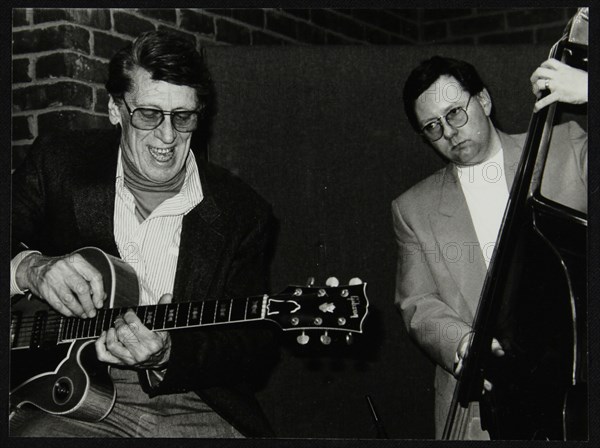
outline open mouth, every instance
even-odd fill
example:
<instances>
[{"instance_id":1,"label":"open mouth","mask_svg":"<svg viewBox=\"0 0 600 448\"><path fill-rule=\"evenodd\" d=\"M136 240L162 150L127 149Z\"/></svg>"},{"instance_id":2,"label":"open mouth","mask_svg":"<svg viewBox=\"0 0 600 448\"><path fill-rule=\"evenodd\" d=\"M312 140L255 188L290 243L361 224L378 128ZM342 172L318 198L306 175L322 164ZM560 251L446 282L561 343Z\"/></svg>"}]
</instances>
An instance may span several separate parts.
<instances>
[{"instance_id":1,"label":"open mouth","mask_svg":"<svg viewBox=\"0 0 600 448\"><path fill-rule=\"evenodd\" d=\"M157 161L162 163L170 161L174 157L175 153L175 146L164 148L152 147L154 146L148 146L148 149L153 158Z\"/></svg>"}]
</instances>

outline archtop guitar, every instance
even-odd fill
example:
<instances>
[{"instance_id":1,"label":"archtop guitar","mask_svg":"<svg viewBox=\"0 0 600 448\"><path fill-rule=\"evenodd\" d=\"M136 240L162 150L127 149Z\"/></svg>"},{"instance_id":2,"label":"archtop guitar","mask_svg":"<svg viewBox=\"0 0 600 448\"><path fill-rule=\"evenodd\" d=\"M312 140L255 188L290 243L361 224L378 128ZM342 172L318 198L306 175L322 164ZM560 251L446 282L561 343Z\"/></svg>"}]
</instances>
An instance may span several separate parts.
<instances>
[{"instance_id":1,"label":"archtop guitar","mask_svg":"<svg viewBox=\"0 0 600 448\"><path fill-rule=\"evenodd\" d=\"M97 310L96 317L84 319L64 316L51 309L45 302L35 296L20 296L11 303L11 383L10 402L12 411L29 403L49 413L66 416L85 421L100 421L110 413L116 398L116 392L110 376L109 365L97 360L94 342L103 332L112 326L115 318L129 309L133 309L144 325L153 331L178 330L265 320L275 323L284 331L299 331L298 342L304 345L308 340L307 331L319 330L321 343L331 344L330 332L345 332L348 343L354 333L362 333L363 322L368 312L369 303L366 294L366 283L351 286L323 287L289 286L277 295L264 295L241 298L183 302L144 306L138 306L139 288L135 271L126 262L93 247L85 247L76 252L102 273L107 298L104 308Z\"/></svg>"}]
</instances>

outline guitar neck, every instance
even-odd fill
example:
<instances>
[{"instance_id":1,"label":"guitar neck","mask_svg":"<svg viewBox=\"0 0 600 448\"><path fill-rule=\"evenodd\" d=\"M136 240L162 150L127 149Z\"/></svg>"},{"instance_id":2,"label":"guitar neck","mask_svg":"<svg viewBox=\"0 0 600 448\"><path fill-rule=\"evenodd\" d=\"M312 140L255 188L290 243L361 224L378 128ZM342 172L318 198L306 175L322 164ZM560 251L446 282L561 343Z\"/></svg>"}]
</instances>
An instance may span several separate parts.
<instances>
[{"instance_id":1,"label":"guitar neck","mask_svg":"<svg viewBox=\"0 0 600 448\"><path fill-rule=\"evenodd\" d=\"M256 296L254 297L187 302L130 307L103 309L98 309L95 317L84 319L73 317L65 317L53 311L38 312L19 327L14 329L13 335L18 334L17 340L13 341L13 348L31 348L99 337L101 333L112 327L116 318L130 309L134 311L143 324L152 331L181 329L231 323L261 320L265 319L267 296Z\"/></svg>"},{"instance_id":2,"label":"guitar neck","mask_svg":"<svg viewBox=\"0 0 600 448\"><path fill-rule=\"evenodd\" d=\"M129 309L133 310L144 325L149 329L155 331L181 329L264 319L265 309L265 301L264 296L256 297L187 302L141 306L126 308L100 309L94 318L88 319L64 318L63 327L60 332L60 340L69 340L99 337L102 332L114 325L114 320Z\"/></svg>"}]
</instances>

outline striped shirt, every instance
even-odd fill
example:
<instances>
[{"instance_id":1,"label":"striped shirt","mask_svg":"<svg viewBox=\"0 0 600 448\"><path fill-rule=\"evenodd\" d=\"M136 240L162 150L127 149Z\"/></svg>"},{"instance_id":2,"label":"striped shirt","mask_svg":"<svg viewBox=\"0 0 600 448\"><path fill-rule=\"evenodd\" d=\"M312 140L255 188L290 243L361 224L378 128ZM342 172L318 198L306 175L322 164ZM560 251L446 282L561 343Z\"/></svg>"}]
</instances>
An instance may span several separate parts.
<instances>
[{"instance_id":1,"label":"striped shirt","mask_svg":"<svg viewBox=\"0 0 600 448\"><path fill-rule=\"evenodd\" d=\"M203 193L195 158L191 150L186 161L186 174L182 188L177 194L161 203L141 224L135 215L135 200L133 195L125 185L121 155L120 148L117 167L114 218L114 236L121 258L130 264L136 272L140 285L140 305L155 305L163 294L173 292L183 219L186 214L202 201Z\"/></svg>"}]
</instances>

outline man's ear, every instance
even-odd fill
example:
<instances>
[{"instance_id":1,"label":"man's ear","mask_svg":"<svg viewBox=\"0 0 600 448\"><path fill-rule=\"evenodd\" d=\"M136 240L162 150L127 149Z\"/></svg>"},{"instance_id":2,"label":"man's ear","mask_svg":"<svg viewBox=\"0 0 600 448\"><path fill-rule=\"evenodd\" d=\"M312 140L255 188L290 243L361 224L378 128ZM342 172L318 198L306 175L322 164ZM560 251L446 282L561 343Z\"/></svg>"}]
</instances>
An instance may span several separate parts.
<instances>
[{"instance_id":1,"label":"man's ear","mask_svg":"<svg viewBox=\"0 0 600 448\"><path fill-rule=\"evenodd\" d=\"M491 97L487 89L484 86L483 90L476 95L478 100L486 115L487 116L489 117L491 113L492 109L492 102Z\"/></svg>"},{"instance_id":2,"label":"man's ear","mask_svg":"<svg viewBox=\"0 0 600 448\"><path fill-rule=\"evenodd\" d=\"M114 100L113 96L109 94L108 109L108 113L110 122L114 125L121 124L121 114L119 108L119 107Z\"/></svg>"}]
</instances>

